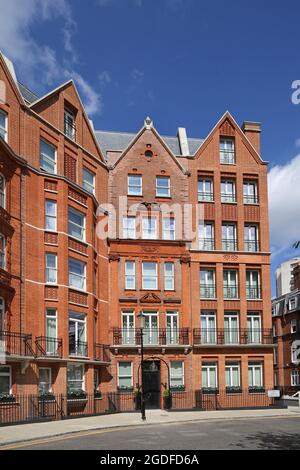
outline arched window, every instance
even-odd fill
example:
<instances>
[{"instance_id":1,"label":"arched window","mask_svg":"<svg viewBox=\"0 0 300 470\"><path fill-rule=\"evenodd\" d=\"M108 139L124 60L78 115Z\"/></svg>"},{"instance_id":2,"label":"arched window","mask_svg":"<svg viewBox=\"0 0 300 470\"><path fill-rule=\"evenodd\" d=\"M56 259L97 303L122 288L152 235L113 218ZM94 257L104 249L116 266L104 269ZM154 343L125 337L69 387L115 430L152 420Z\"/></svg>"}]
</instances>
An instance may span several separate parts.
<instances>
[{"instance_id":1,"label":"arched window","mask_svg":"<svg viewBox=\"0 0 300 470\"><path fill-rule=\"evenodd\" d=\"M5 200L5 180L4 176L0 174L0 206L4 208L5 208L6 201Z\"/></svg>"}]
</instances>

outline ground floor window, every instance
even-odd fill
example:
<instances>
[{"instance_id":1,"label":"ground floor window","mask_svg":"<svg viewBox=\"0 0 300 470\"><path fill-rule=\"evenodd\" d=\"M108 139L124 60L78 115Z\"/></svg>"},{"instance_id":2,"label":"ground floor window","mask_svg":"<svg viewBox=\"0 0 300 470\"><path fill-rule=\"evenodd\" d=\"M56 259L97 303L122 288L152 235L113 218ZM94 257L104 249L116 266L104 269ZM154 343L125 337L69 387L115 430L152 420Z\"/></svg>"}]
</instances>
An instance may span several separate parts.
<instances>
[{"instance_id":1,"label":"ground floor window","mask_svg":"<svg viewBox=\"0 0 300 470\"><path fill-rule=\"evenodd\" d=\"M300 371L295 370L291 372L291 385L294 386L300 386Z\"/></svg>"},{"instance_id":2,"label":"ground floor window","mask_svg":"<svg viewBox=\"0 0 300 470\"><path fill-rule=\"evenodd\" d=\"M217 384L217 364L213 363L209 363L207 364L203 364L202 369L202 388L205 389L217 389L218 385Z\"/></svg>"},{"instance_id":3,"label":"ground floor window","mask_svg":"<svg viewBox=\"0 0 300 470\"><path fill-rule=\"evenodd\" d=\"M80 364L68 364L67 375L67 384L68 394L78 394L83 393L85 388L84 383L84 365Z\"/></svg>"},{"instance_id":4,"label":"ground floor window","mask_svg":"<svg viewBox=\"0 0 300 470\"><path fill-rule=\"evenodd\" d=\"M98 369L94 369L94 392L96 393L100 393L100 379L101 375L100 374L100 370Z\"/></svg>"},{"instance_id":5,"label":"ground floor window","mask_svg":"<svg viewBox=\"0 0 300 470\"><path fill-rule=\"evenodd\" d=\"M52 379L51 368L40 368L39 371L39 392L40 394L44 394L51 393L52 389Z\"/></svg>"},{"instance_id":6,"label":"ground floor window","mask_svg":"<svg viewBox=\"0 0 300 470\"><path fill-rule=\"evenodd\" d=\"M250 390L253 389L261 389L263 386L263 381L262 364L260 363L249 363L248 368L248 385Z\"/></svg>"},{"instance_id":7,"label":"ground floor window","mask_svg":"<svg viewBox=\"0 0 300 470\"><path fill-rule=\"evenodd\" d=\"M172 361L170 364L170 385L171 389L183 389L184 387L184 365L183 361Z\"/></svg>"},{"instance_id":8,"label":"ground floor window","mask_svg":"<svg viewBox=\"0 0 300 470\"><path fill-rule=\"evenodd\" d=\"M133 371L132 362L119 362L118 367L118 388L121 390L125 390L132 389L133 387Z\"/></svg>"},{"instance_id":9,"label":"ground floor window","mask_svg":"<svg viewBox=\"0 0 300 470\"><path fill-rule=\"evenodd\" d=\"M11 394L11 368L8 366L0 366L0 397L4 395L8 395Z\"/></svg>"},{"instance_id":10,"label":"ground floor window","mask_svg":"<svg viewBox=\"0 0 300 470\"><path fill-rule=\"evenodd\" d=\"M228 391L232 391L239 390L240 388L240 365L237 363L227 363L225 367L225 376L226 390Z\"/></svg>"}]
</instances>

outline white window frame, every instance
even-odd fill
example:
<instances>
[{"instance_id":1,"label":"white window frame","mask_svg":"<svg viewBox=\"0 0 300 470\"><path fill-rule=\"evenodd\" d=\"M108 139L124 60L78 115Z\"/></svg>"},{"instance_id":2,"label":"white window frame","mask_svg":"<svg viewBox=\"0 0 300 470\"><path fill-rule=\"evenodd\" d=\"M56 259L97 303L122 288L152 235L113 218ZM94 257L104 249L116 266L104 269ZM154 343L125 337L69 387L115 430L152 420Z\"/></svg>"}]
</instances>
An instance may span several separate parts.
<instances>
[{"instance_id":1,"label":"white window frame","mask_svg":"<svg viewBox=\"0 0 300 470\"><path fill-rule=\"evenodd\" d=\"M261 298L261 278L260 271L256 270L248 270L247 268L246 273L246 292L249 288L250 289L247 293L247 300L260 300ZM251 289L257 289L257 296L252 298L251 293ZM257 274L257 283L254 279L256 276L252 276L255 274L253 273Z\"/></svg>"},{"instance_id":2,"label":"white window frame","mask_svg":"<svg viewBox=\"0 0 300 470\"><path fill-rule=\"evenodd\" d=\"M123 238L126 239L136 239L136 217L134 216L124 216L123 219ZM133 227L129 226L131 225L127 223L130 221L133 221Z\"/></svg>"},{"instance_id":3,"label":"white window frame","mask_svg":"<svg viewBox=\"0 0 300 470\"><path fill-rule=\"evenodd\" d=\"M2 178L2 189L0 185L0 206L4 209L6 209L6 180L3 174L1 172L0 175L0 182Z\"/></svg>"},{"instance_id":4,"label":"white window frame","mask_svg":"<svg viewBox=\"0 0 300 470\"><path fill-rule=\"evenodd\" d=\"M157 176L156 179L156 197L165 198L170 198L171 196L171 188L170 177L168 176ZM167 182L167 186L163 186L159 185L159 182L163 180L166 180ZM166 190L166 194L159 194L160 191L163 191Z\"/></svg>"},{"instance_id":5,"label":"white window frame","mask_svg":"<svg viewBox=\"0 0 300 470\"><path fill-rule=\"evenodd\" d=\"M250 252L258 252L259 250L259 229L257 224L245 224L244 227L244 235L245 251ZM251 243L254 244L254 249L251 249ZM254 230L254 239L253 239L252 235L253 228Z\"/></svg>"},{"instance_id":6,"label":"white window frame","mask_svg":"<svg viewBox=\"0 0 300 470\"><path fill-rule=\"evenodd\" d=\"M258 203L258 186L257 181L245 180L243 182L243 200L244 204L257 205ZM253 193L252 195L249 189L252 185L254 189Z\"/></svg>"},{"instance_id":7,"label":"white window frame","mask_svg":"<svg viewBox=\"0 0 300 470\"><path fill-rule=\"evenodd\" d=\"M142 175L134 174L128 174L128 196L142 196L143 189L142 186ZM133 178L137 180L139 179L139 184L130 184L130 178Z\"/></svg>"},{"instance_id":8,"label":"white window frame","mask_svg":"<svg viewBox=\"0 0 300 470\"><path fill-rule=\"evenodd\" d=\"M70 356L75 357L79 356L84 358L85 354L81 354L81 352L80 347L78 351L78 348L79 342L86 343L87 343L87 316L83 313L82 313L75 311L69 311L68 324L68 332L70 336L70 322L73 322L75 325L74 331L75 335L74 334L75 340L75 352L71 353L69 353ZM84 334L80 339L79 336L79 330L78 325L82 325L84 326L83 330ZM79 315L83 318L79 318L74 315L80 316ZM69 345L70 347L70 343L69 341Z\"/></svg>"},{"instance_id":9,"label":"white window frame","mask_svg":"<svg viewBox=\"0 0 300 470\"><path fill-rule=\"evenodd\" d=\"M251 312L247 313L247 322L248 338L248 342L249 340L251 344L261 344L262 340L262 320L261 315L260 313L252 312L254 313ZM255 320L260 320L258 321L259 325L258 332L256 331L256 328L254 328L255 322ZM257 342L251 341L252 338L256 336L257 333L258 333L259 341ZM249 335L251 335L251 338L249 338ZM250 327L249 325L250 322Z\"/></svg>"},{"instance_id":10,"label":"white window frame","mask_svg":"<svg viewBox=\"0 0 300 470\"><path fill-rule=\"evenodd\" d=\"M143 217L142 220L142 231L143 239L150 240L156 240L157 238L157 218L155 217ZM153 228L152 226L152 222L154 221Z\"/></svg>"},{"instance_id":11,"label":"white window frame","mask_svg":"<svg viewBox=\"0 0 300 470\"><path fill-rule=\"evenodd\" d=\"M136 265L135 260L126 260L125 263L125 289L128 290L136 290ZM128 274L128 266L130 263L133 267L132 274ZM128 283L128 278L133 278L133 287L131 287L129 281Z\"/></svg>"},{"instance_id":12,"label":"white window frame","mask_svg":"<svg viewBox=\"0 0 300 470\"><path fill-rule=\"evenodd\" d=\"M297 321L296 319L292 319L291 322L291 333L293 334L297 332Z\"/></svg>"},{"instance_id":13,"label":"white window frame","mask_svg":"<svg viewBox=\"0 0 300 470\"><path fill-rule=\"evenodd\" d=\"M175 289L175 267L174 262L172 262L166 261L164 264L164 290L167 291L174 291ZM171 274L168 274L167 267L167 265L172 266ZM167 287L167 284L169 280L171 283L171 287Z\"/></svg>"},{"instance_id":14,"label":"white window frame","mask_svg":"<svg viewBox=\"0 0 300 470\"><path fill-rule=\"evenodd\" d=\"M212 222L204 222L200 221L198 227L199 251L200 250L207 251L211 251L215 249L214 225L214 223Z\"/></svg>"},{"instance_id":15,"label":"white window frame","mask_svg":"<svg viewBox=\"0 0 300 470\"><path fill-rule=\"evenodd\" d=\"M173 344L178 344L179 340L179 315L178 311L174 311L168 310L166 313L166 331L167 343L168 345Z\"/></svg>"},{"instance_id":16,"label":"white window frame","mask_svg":"<svg viewBox=\"0 0 300 470\"><path fill-rule=\"evenodd\" d=\"M203 363L201 369L201 382L202 388L214 390L218 388L218 367L217 363ZM210 379L210 372L213 371L215 376L215 382L216 386L214 387L211 386ZM204 386L203 383L203 374L204 370L206 370L208 382L207 386Z\"/></svg>"},{"instance_id":17,"label":"white window frame","mask_svg":"<svg viewBox=\"0 0 300 470\"><path fill-rule=\"evenodd\" d=\"M166 240L174 241L176 238L176 223L175 218L171 217L166 217L164 218L163 219L163 239ZM167 228L166 225L167 221L169 224L169 226Z\"/></svg>"},{"instance_id":18,"label":"white window frame","mask_svg":"<svg viewBox=\"0 0 300 470\"><path fill-rule=\"evenodd\" d=\"M300 386L300 370L292 370L291 373L291 386Z\"/></svg>"},{"instance_id":19,"label":"white window frame","mask_svg":"<svg viewBox=\"0 0 300 470\"><path fill-rule=\"evenodd\" d=\"M142 289L145 290L158 290L158 263L155 261L142 261ZM156 269L155 272L155 276L146 276L144 270L144 268L146 264L154 264ZM150 288L145 287L145 281L146 277L148 279L155 279L155 288Z\"/></svg>"},{"instance_id":20,"label":"white window frame","mask_svg":"<svg viewBox=\"0 0 300 470\"><path fill-rule=\"evenodd\" d=\"M121 313L121 318L122 326L121 324L122 332L122 344L135 344L135 311L133 310L123 310ZM130 323L132 323L132 326L130 326ZM131 318L132 322L130 320Z\"/></svg>"},{"instance_id":21,"label":"white window frame","mask_svg":"<svg viewBox=\"0 0 300 470\"><path fill-rule=\"evenodd\" d=\"M198 180L198 201L201 202L213 202L214 200L213 180L214 179L210 178L199 177ZM203 189L201 192L201 184Z\"/></svg>"},{"instance_id":22,"label":"white window frame","mask_svg":"<svg viewBox=\"0 0 300 470\"><path fill-rule=\"evenodd\" d=\"M297 297L293 297L289 299L288 309L291 310L291 311L296 309L297 307ZM292 307L292 303L294 300L294 307Z\"/></svg>"},{"instance_id":23,"label":"white window frame","mask_svg":"<svg viewBox=\"0 0 300 470\"><path fill-rule=\"evenodd\" d=\"M241 387L241 368L239 363L234 363L230 364L228 363L226 364L225 365L225 382L226 388ZM238 371L238 385L232 385L233 383L233 373L234 369L237 369ZM226 371L229 370L230 374L230 385L227 385L226 382Z\"/></svg>"},{"instance_id":24,"label":"white window frame","mask_svg":"<svg viewBox=\"0 0 300 470\"><path fill-rule=\"evenodd\" d=\"M0 365L0 377L9 377L9 390L8 394L11 395L12 393L12 369L10 365L4 364L5 365ZM1 369L5 369L3 368L9 369L9 372L2 372Z\"/></svg>"},{"instance_id":25,"label":"white window frame","mask_svg":"<svg viewBox=\"0 0 300 470\"><path fill-rule=\"evenodd\" d=\"M220 163L223 164L233 165L236 163L235 152L235 140L236 139L232 138L221 137L220 140L219 146L220 156Z\"/></svg>"},{"instance_id":26,"label":"white window frame","mask_svg":"<svg viewBox=\"0 0 300 470\"><path fill-rule=\"evenodd\" d=\"M73 238L80 241L85 242L86 240L86 216L85 214L70 206L68 208L68 235ZM82 218L82 225L78 224L70 219L70 213L74 213L73 214ZM70 228L73 226L80 229L81 235L81 236L72 235Z\"/></svg>"},{"instance_id":27,"label":"white window frame","mask_svg":"<svg viewBox=\"0 0 300 470\"><path fill-rule=\"evenodd\" d=\"M48 371L49 375L49 386L50 384L49 390L45 391L45 393L52 393L52 368L50 367L39 367L39 383L38 381L39 392L41 391L40 388L40 372L41 370L45 370ZM42 382L45 383L47 382Z\"/></svg>"},{"instance_id":28,"label":"white window frame","mask_svg":"<svg viewBox=\"0 0 300 470\"><path fill-rule=\"evenodd\" d=\"M0 137L2 137L5 142L8 142L8 114L4 111L1 108L0 113L0 114L4 116L4 127L0 126Z\"/></svg>"},{"instance_id":29,"label":"white window frame","mask_svg":"<svg viewBox=\"0 0 300 470\"><path fill-rule=\"evenodd\" d=\"M216 315L215 311L203 311L200 315L201 337L201 344L216 344L217 342L217 336L216 319ZM210 322L213 321L214 327L210 329Z\"/></svg>"},{"instance_id":30,"label":"white window frame","mask_svg":"<svg viewBox=\"0 0 300 470\"><path fill-rule=\"evenodd\" d=\"M46 354L50 356L54 353L56 353L56 344L55 340L57 340L58 336L58 327L57 314L57 310L54 308L46 308L45 327L45 337L55 341L49 341L47 345L47 339L46 342ZM50 320L51 319L55 319L55 337L52 337L48 336L48 320Z\"/></svg>"},{"instance_id":31,"label":"white window frame","mask_svg":"<svg viewBox=\"0 0 300 470\"><path fill-rule=\"evenodd\" d=\"M83 167L83 188L91 194L95 195L95 173L94 173L85 167ZM85 174L87 174L91 175L93 183L92 184L88 181L85 178Z\"/></svg>"},{"instance_id":32,"label":"white window frame","mask_svg":"<svg viewBox=\"0 0 300 470\"><path fill-rule=\"evenodd\" d=\"M185 386L185 378L184 361L180 360L174 360L170 361L170 388L176 390L176 388L184 388ZM173 373L172 375L172 364L176 364L174 363L181 363L182 367L180 376ZM179 379L181 380L181 384L176 386L175 384L175 387L172 383L173 379Z\"/></svg>"},{"instance_id":33,"label":"white window frame","mask_svg":"<svg viewBox=\"0 0 300 470\"><path fill-rule=\"evenodd\" d=\"M75 127L76 119L75 115L72 111L65 107L64 110L64 132L65 136L66 136L72 140L75 141L76 133L76 125ZM69 121L70 118L70 123Z\"/></svg>"},{"instance_id":34,"label":"white window frame","mask_svg":"<svg viewBox=\"0 0 300 470\"><path fill-rule=\"evenodd\" d=\"M216 273L214 269L200 269L200 298L205 299L215 299L216 297ZM213 281L214 282L207 282L208 278L210 277L210 273L212 273ZM204 273L204 281L202 284L201 279L202 273ZM206 295L205 297L204 292L208 292L208 296ZM208 290L213 288L213 291Z\"/></svg>"},{"instance_id":35,"label":"white window frame","mask_svg":"<svg viewBox=\"0 0 300 470\"><path fill-rule=\"evenodd\" d=\"M56 147L45 140L44 139L40 139L40 168L48 173L55 174L57 173L57 149ZM53 148L54 150L54 160L46 154L44 153L42 153L42 148L41 144L42 142L46 145ZM45 159L47 163L53 165L53 171L50 172L44 168L43 169L42 161L43 163L43 159Z\"/></svg>"},{"instance_id":36,"label":"white window frame","mask_svg":"<svg viewBox=\"0 0 300 470\"><path fill-rule=\"evenodd\" d=\"M57 285L58 279L57 259L57 253L56 253L49 252L45 253L45 278L46 284ZM49 267L48 264L48 256L53 256L55 260L55 267ZM53 282L52 283L49 279L49 272L50 270L54 272L52 273L55 273L55 281Z\"/></svg>"},{"instance_id":37,"label":"white window frame","mask_svg":"<svg viewBox=\"0 0 300 470\"><path fill-rule=\"evenodd\" d=\"M133 362L131 361L118 361L117 366L117 380L118 388L121 390L133 389ZM120 376L120 364L123 364L121 363L130 364L130 375L125 375ZM132 384L128 387L121 387L120 384L120 378L130 378L130 382Z\"/></svg>"},{"instance_id":38,"label":"white window frame","mask_svg":"<svg viewBox=\"0 0 300 470\"><path fill-rule=\"evenodd\" d=\"M222 250L225 251L236 251L237 247L237 224L235 223L222 223ZM234 237L230 238L230 232L233 231L233 236Z\"/></svg>"},{"instance_id":39,"label":"white window frame","mask_svg":"<svg viewBox=\"0 0 300 470\"><path fill-rule=\"evenodd\" d=\"M235 345L240 343L240 333L239 322L240 324L239 316L238 312L225 312L224 315L224 343L227 345ZM228 325L228 328L225 326ZM228 341L225 340L228 338Z\"/></svg>"},{"instance_id":40,"label":"white window frame","mask_svg":"<svg viewBox=\"0 0 300 470\"><path fill-rule=\"evenodd\" d=\"M263 367L262 363L254 363L254 362L248 364L248 387L251 388L255 388L255 387L259 388L263 388ZM260 384L256 384L256 372L255 374L256 369L259 369L260 375ZM253 382L252 385L250 385L249 376L251 370L252 382Z\"/></svg>"},{"instance_id":41,"label":"white window frame","mask_svg":"<svg viewBox=\"0 0 300 470\"><path fill-rule=\"evenodd\" d=\"M45 201L45 230L48 232L56 232L57 230L57 200L47 199ZM51 203L55 209L55 215L49 214L47 212L47 203ZM51 229L52 228L47 228L47 220L49 220L50 219L55 221L55 228Z\"/></svg>"},{"instance_id":42,"label":"white window frame","mask_svg":"<svg viewBox=\"0 0 300 470\"><path fill-rule=\"evenodd\" d=\"M81 381L77 379L71 379L72 382L81 382L81 386L80 390L85 391L85 365L83 364L78 363L74 362L75 363L68 363L67 366L67 388L69 392L69 384L70 380L69 379L69 368L71 368L71 367L75 369L76 367L80 367L82 372L82 377Z\"/></svg>"},{"instance_id":43,"label":"white window frame","mask_svg":"<svg viewBox=\"0 0 300 470\"><path fill-rule=\"evenodd\" d=\"M225 269L223 272L223 283L224 299L238 299L239 295L239 275L238 270L234 269ZM230 289L235 289L236 295L236 296L229 294L228 296L228 291L230 294ZM232 273L235 273L235 283L231 283L231 279ZM227 296L225 295L226 291L227 289Z\"/></svg>"},{"instance_id":44,"label":"white window frame","mask_svg":"<svg viewBox=\"0 0 300 470\"><path fill-rule=\"evenodd\" d=\"M69 286L70 288L82 291L86 291L86 263L83 262L77 259L70 257L68 259L68 266L69 282ZM81 264L83 267L83 275L78 274L74 272L70 271L70 261ZM71 279L70 275L74 276L77 278L83 279L82 280L82 287L73 286L71 283Z\"/></svg>"},{"instance_id":45,"label":"white window frame","mask_svg":"<svg viewBox=\"0 0 300 470\"><path fill-rule=\"evenodd\" d=\"M236 203L236 184L235 180L228 179L228 180L223 179L222 181L221 179L221 202L224 203Z\"/></svg>"}]
</instances>

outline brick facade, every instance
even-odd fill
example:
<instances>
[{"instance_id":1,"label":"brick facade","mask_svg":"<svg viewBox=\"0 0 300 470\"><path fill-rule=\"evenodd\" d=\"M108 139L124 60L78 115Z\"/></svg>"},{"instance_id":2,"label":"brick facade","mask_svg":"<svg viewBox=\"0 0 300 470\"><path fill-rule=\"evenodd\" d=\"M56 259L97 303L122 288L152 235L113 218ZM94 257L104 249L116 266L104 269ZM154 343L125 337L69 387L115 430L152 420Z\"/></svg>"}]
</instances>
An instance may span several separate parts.
<instances>
[{"instance_id":1,"label":"brick facade","mask_svg":"<svg viewBox=\"0 0 300 470\"><path fill-rule=\"evenodd\" d=\"M0 109L6 113L8 126L7 144L0 139L0 172L6 180L6 206L0 213L0 231L5 237L6 265L0 276L0 295L5 299L5 348L12 333L18 334L19 349L11 347L6 359L11 369L11 394L38 393L40 368L51 369L51 388L54 393L67 393L67 368L75 364L83 364L85 392L93 393L95 370L99 372L102 391L115 391L119 385L119 367L122 362L132 363L131 384L133 388L141 382L139 329L141 325L140 312L155 314L153 330L157 331L156 341L145 345L145 360L158 364L160 401L164 388L168 387L168 369L175 361L184 375L179 387L191 392L204 387L202 366L216 365L217 388L223 391L227 387L225 365L239 364L239 387L245 390L249 388L248 373L249 364L260 364L262 373L260 388L273 389L273 347L269 339L271 326L270 263L267 191L267 165L259 157L259 125L247 122L242 130L227 112L192 156L176 156L149 121L123 151L109 149L104 156L87 118L74 85L71 81L31 104L25 102L2 57L0 57L0 79L6 84L6 98ZM138 206L137 216L142 219L150 216L156 219L157 236L155 240L123 238L123 217L134 203ZM75 328L78 334L78 325L70 327L70 314L85 317L84 354L71 354L69 339L70 328ZM97 222L102 221L107 203L115 208L116 232L106 241L97 236ZM47 340L46 311L56 312L57 348L55 355L43 353ZM40 169L41 140L56 149L56 171L53 175ZM202 219L214 225L214 247L210 250L199 249L198 222ZM215 295L200 299L200 270L213 270L215 274ZM85 289L69 286L69 259L85 266ZM234 298L224 299L223 275L225 270L236 271L238 281L238 293ZM192 207L191 226L196 235L184 239L176 210L186 208L188 204ZM214 332L216 339L206 344L201 335L201 315L209 312L215 316ZM200 204L200 213L196 214L198 202L198 181L201 177L213 181L213 199ZM157 265L157 287L153 290L143 287L143 263L149 261ZM238 341L224 341L224 318L231 311L237 318ZM234 143L235 164L220 164L220 140L230 138ZM69 209L85 219L83 241L70 235ZM250 253L243 244L246 224L257 225L259 248ZM229 251L225 250L221 223L236 224L236 248ZM176 218L175 241L164 238L164 207L172 206L169 218ZM57 280L52 284L45 282L46 254L56 255ZM259 273L259 295L247 299L246 285L249 271ZM142 195L128 197L128 175L140 175L143 182ZM236 201L222 202L221 184L224 180L235 181ZM74 140L65 135L64 112L66 108L74 113L76 127ZM244 181L256 182L258 200L245 204L243 190ZM134 339L124 342L124 327L122 313L133 314ZM158 197L155 187L157 177L170 178L170 196ZM46 225L46 201L56 205L56 228L49 231ZM259 320L259 341L249 341L249 316L255 313ZM135 285L128 290L125 285L125 264L129 260L135 267ZM164 272L166 263L173 263L174 289L166 290ZM85 169L94 174L95 189L94 194L83 188L83 173ZM177 315L174 340L170 340L170 313ZM125 213L120 212L120 196L126 197Z\"/></svg>"}]
</instances>

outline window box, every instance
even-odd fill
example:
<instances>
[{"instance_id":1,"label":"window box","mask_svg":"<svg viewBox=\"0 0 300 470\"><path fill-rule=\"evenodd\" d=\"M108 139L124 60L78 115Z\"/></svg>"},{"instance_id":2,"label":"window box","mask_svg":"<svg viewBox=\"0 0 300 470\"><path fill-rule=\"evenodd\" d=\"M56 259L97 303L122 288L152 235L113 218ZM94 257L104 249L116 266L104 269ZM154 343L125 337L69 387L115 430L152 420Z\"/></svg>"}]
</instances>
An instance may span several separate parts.
<instances>
[{"instance_id":1,"label":"window box","mask_svg":"<svg viewBox=\"0 0 300 470\"><path fill-rule=\"evenodd\" d=\"M39 396L39 401L55 401L55 397L53 393L49 392L44 392L46 393L40 393Z\"/></svg>"},{"instance_id":2,"label":"window box","mask_svg":"<svg viewBox=\"0 0 300 470\"><path fill-rule=\"evenodd\" d=\"M120 386L117 388L119 392L133 392L133 387Z\"/></svg>"},{"instance_id":3,"label":"window box","mask_svg":"<svg viewBox=\"0 0 300 470\"><path fill-rule=\"evenodd\" d=\"M235 394L242 393L242 391L241 387L226 387L226 393L229 394Z\"/></svg>"},{"instance_id":4,"label":"window box","mask_svg":"<svg viewBox=\"0 0 300 470\"><path fill-rule=\"evenodd\" d=\"M14 395L10 394L1 394L0 397L0 404L15 403L16 401L16 399Z\"/></svg>"},{"instance_id":5,"label":"window box","mask_svg":"<svg viewBox=\"0 0 300 470\"><path fill-rule=\"evenodd\" d=\"M171 386L171 391L174 392L181 391L185 391L185 387L184 385L180 385L176 386L175 385Z\"/></svg>"},{"instance_id":6,"label":"window box","mask_svg":"<svg viewBox=\"0 0 300 470\"><path fill-rule=\"evenodd\" d=\"M67 400L86 400L86 392L82 390L75 390L73 391L69 391L67 395Z\"/></svg>"},{"instance_id":7,"label":"window box","mask_svg":"<svg viewBox=\"0 0 300 470\"><path fill-rule=\"evenodd\" d=\"M249 393L265 393L265 389L262 387L249 387L249 390L248 388Z\"/></svg>"},{"instance_id":8,"label":"window box","mask_svg":"<svg viewBox=\"0 0 300 470\"><path fill-rule=\"evenodd\" d=\"M163 408L167 410L168 410L172 408L172 395L171 390L165 390L163 396ZM172 389L173 391L173 388Z\"/></svg>"},{"instance_id":9,"label":"window box","mask_svg":"<svg viewBox=\"0 0 300 470\"><path fill-rule=\"evenodd\" d=\"M219 392L220 391L216 388L202 388L202 393L206 395L217 395Z\"/></svg>"}]
</instances>

